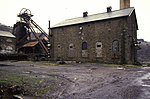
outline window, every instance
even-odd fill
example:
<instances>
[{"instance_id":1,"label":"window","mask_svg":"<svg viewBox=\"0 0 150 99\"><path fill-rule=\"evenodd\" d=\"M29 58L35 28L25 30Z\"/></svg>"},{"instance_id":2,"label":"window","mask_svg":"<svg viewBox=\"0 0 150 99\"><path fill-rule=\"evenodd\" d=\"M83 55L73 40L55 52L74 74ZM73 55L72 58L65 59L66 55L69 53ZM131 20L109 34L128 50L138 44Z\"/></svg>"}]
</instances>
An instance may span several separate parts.
<instances>
[{"instance_id":1,"label":"window","mask_svg":"<svg viewBox=\"0 0 150 99\"><path fill-rule=\"evenodd\" d=\"M7 45L6 50L11 51L14 49L10 46L8 46Z\"/></svg>"},{"instance_id":2,"label":"window","mask_svg":"<svg viewBox=\"0 0 150 99\"><path fill-rule=\"evenodd\" d=\"M74 46L70 46L70 49L74 48L72 47Z\"/></svg>"},{"instance_id":3,"label":"window","mask_svg":"<svg viewBox=\"0 0 150 99\"><path fill-rule=\"evenodd\" d=\"M59 45L56 47L60 48L62 46Z\"/></svg>"},{"instance_id":4,"label":"window","mask_svg":"<svg viewBox=\"0 0 150 99\"><path fill-rule=\"evenodd\" d=\"M102 42L96 42L96 57L98 58L102 57Z\"/></svg>"},{"instance_id":5,"label":"window","mask_svg":"<svg viewBox=\"0 0 150 99\"><path fill-rule=\"evenodd\" d=\"M114 52L118 52L119 50L119 41L118 40L114 40L112 44L112 51Z\"/></svg>"},{"instance_id":6,"label":"window","mask_svg":"<svg viewBox=\"0 0 150 99\"><path fill-rule=\"evenodd\" d=\"M8 39L5 41L11 43L13 41L10 39Z\"/></svg>"},{"instance_id":7,"label":"window","mask_svg":"<svg viewBox=\"0 0 150 99\"><path fill-rule=\"evenodd\" d=\"M73 43L69 44L69 49L72 50L73 48L73 44L71 44Z\"/></svg>"},{"instance_id":8,"label":"window","mask_svg":"<svg viewBox=\"0 0 150 99\"><path fill-rule=\"evenodd\" d=\"M87 50L88 44L87 46L87 42L83 42L82 45L82 50Z\"/></svg>"},{"instance_id":9,"label":"window","mask_svg":"<svg viewBox=\"0 0 150 99\"><path fill-rule=\"evenodd\" d=\"M101 47L101 45L97 45L97 47Z\"/></svg>"},{"instance_id":10,"label":"window","mask_svg":"<svg viewBox=\"0 0 150 99\"><path fill-rule=\"evenodd\" d=\"M102 49L102 42L96 42L96 49Z\"/></svg>"}]
</instances>

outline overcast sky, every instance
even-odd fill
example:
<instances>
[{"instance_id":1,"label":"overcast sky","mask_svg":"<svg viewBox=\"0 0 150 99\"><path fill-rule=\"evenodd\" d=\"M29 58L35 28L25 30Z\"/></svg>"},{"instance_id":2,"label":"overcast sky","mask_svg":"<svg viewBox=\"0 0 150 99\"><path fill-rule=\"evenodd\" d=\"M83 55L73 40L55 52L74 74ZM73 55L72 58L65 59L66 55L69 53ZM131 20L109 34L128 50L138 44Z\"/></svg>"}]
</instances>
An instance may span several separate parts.
<instances>
[{"instance_id":1,"label":"overcast sky","mask_svg":"<svg viewBox=\"0 0 150 99\"><path fill-rule=\"evenodd\" d=\"M0 0L0 23L2 23L6 25L13 26L19 18L17 18L17 16L22 8L26 8L31 10L32 14L34 15L32 19L39 25L47 32L48 30L48 20L51 20L51 26L60 22L66 19L74 18L77 17L81 17L83 12L87 10L89 15L99 13L106 12L106 7L111 6L112 6L112 10L118 10L120 6L120 0ZM150 25L149 27L150 19L150 0L131 0L131 7L135 7L139 29L138 32L138 38L143 38L147 41L150 41Z\"/></svg>"}]
</instances>

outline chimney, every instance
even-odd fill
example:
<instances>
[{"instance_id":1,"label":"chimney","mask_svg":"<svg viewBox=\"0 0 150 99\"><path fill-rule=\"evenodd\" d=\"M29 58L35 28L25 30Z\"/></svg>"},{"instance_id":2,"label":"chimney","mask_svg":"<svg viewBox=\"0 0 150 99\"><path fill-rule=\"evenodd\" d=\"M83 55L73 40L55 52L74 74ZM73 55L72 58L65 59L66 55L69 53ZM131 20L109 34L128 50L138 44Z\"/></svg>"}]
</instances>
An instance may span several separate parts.
<instances>
[{"instance_id":1,"label":"chimney","mask_svg":"<svg viewBox=\"0 0 150 99\"><path fill-rule=\"evenodd\" d=\"M88 16L88 12L86 11L87 12L83 12L83 17L87 17Z\"/></svg>"},{"instance_id":2,"label":"chimney","mask_svg":"<svg viewBox=\"0 0 150 99\"><path fill-rule=\"evenodd\" d=\"M112 11L111 9L113 8L110 6L108 8L107 6L107 11L108 13Z\"/></svg>"},{"instance_id":3,"label":"chimney","mask_svg":"<svg viewBox=\"0 0 150 99\"><path fill-rule=\"evenodd\" d=\"M131 7L130 6L130 0L120 0L120 9L123 9Z\"/></svg>"}]
</instances>

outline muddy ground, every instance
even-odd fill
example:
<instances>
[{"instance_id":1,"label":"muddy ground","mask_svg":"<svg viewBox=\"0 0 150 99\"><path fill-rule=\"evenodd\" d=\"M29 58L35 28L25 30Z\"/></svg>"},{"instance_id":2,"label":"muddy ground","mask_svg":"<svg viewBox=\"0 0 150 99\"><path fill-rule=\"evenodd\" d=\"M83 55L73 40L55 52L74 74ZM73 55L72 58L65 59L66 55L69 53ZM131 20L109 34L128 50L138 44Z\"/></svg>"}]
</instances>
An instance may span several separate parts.
<instances>
[{"instance_id":1,"label":"muddy ground","mask_svg":"<svg viewBox=\"0 0 150 99\"><path fill-rule=\"evenodd\" d=\"M16 62L12 61L1 61L0 64L0 98L2 99L6 99L10 96L7 95L16 95L20 96L24 99L150 99L150 68L148 67L137 66L129 65L115 65L111 64L89 63L83 63L79 64L75 63L69 64L60 64L49 62L36 62L20 61ZM20 92L16 93L15 94L14 90ZM14 88L18 87L18 89Z\"/></svg>"}]
</instances>

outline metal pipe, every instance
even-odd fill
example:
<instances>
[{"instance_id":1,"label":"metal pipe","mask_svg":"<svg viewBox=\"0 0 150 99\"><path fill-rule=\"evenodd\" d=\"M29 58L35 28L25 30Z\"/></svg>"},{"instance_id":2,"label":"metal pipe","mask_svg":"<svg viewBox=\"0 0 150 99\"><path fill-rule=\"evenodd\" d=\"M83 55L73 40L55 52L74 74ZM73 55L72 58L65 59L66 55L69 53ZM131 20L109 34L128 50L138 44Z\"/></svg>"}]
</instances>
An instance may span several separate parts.
<instances>
[{"instance_id":1,"label":"metal pipe","mask_svg":"<svg viewBox=\"0 0 150 99\"><path fill-rule=\"evenodd\" d=\"M48 26L48 32L49 30L48 35L48 43L47 47L48 45L48 50L49 52L48 57L51 57L51 52L50 54L51 50L51 30L50 25L50 21L49 19Z\"/></svg>"},{"instance_id":2,"label":"metal pipe","mask_svg":"<svg viewBox=\"0 0 150 99\"><path fill-rule=\"evenodd\" d=\"M125 64L126 63L125 60L125 30L123 30L121 36L121 64Z\"/></svg>"}]
</instances>

